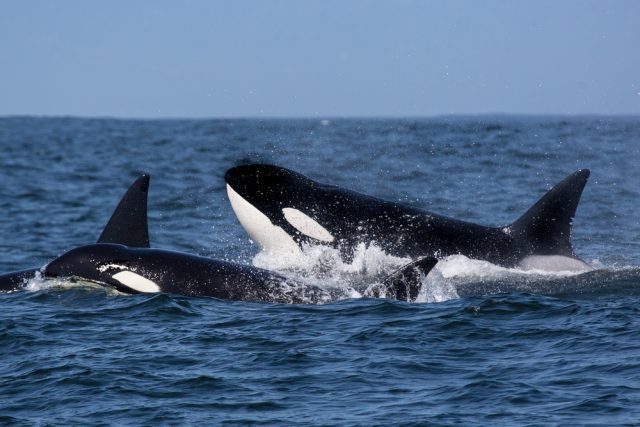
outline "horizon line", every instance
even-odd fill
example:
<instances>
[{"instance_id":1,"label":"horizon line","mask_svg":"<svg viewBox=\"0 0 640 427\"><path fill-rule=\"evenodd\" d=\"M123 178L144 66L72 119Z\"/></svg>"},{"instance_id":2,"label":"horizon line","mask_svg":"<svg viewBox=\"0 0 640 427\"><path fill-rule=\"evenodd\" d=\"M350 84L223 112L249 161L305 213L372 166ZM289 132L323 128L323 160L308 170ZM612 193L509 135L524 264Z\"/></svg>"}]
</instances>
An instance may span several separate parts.
<instances>
[{"instance_id":1,"label":"horizon line","mask_svg":"<svg viewBox=\"0 0 640 427\"><path fill-rule=\"evenodd\" d=\"M299 115L283 116L275 115L271 116L263 115L195 116L132 116L98 115L54 114L0 114L0 119L22 119L26 118L49 119L107 120L158 121L236 120L262 120L266 121L289 120L293 121L324 120L334 121L347 120L427 120L457 118L507 118L511 117L580 119L585 118L640 119L640 113L511 113L497 112L495 113L448 113L428 115L396 115L392 114L388 115L313 115L309 116Z\"/></svg>"}]
</instances>

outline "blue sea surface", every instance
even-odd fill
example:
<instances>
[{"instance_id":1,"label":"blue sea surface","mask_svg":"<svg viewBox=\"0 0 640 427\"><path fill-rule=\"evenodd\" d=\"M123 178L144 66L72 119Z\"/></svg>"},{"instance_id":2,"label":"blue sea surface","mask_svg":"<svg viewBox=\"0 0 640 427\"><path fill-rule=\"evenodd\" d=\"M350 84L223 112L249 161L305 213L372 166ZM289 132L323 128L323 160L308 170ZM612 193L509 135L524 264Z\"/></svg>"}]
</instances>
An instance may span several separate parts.
<instances>
[{"instance_id":1,"label":"blue sea surface","mask_svg":"<svg viewBox=\"0 0 640 427\"><path fill-rule=\"evenodd\" d=\"M293 169L314 179L463 220L496 226L512 223L555 183L579 168L592 170L574 221L572 234L576 254L597 270L583 275L561 274L542 276L455 256L442 261L431 280L423 282L422 298L418 304L371 298L353 298L319 306L237 302L163 294L123 295L95 284L51 286L34 282L23 291L0 295L0 424L13 425L185 425L221 424L242 425L640 425L640 118L636 117L571 117L482 116L422 119L194 120L133 120L20 117L0 118L0 273L40 266L75 246L95 242L125 189L142 172L150 173L149 223L152 246L264 267L334 286L397 267L401 261L371 245L362 247L350 263L321 248L307 248L303 261L269 258L249 240L228 203L223 176L228 167L251 162L269 162Z\"/></svg>"}]
</instances>

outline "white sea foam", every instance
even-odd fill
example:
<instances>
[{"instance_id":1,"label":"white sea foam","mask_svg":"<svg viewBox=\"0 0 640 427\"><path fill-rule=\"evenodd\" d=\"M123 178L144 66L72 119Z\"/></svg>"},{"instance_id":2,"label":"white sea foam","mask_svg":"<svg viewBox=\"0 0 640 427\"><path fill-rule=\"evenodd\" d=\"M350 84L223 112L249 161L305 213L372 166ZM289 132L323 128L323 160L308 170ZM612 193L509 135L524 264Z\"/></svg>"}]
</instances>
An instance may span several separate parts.
<instances>
[{"instance_id":1,"label":"white sea foam","mask_svg":"<svg viewBox=\"0 0 640 427\"><path fill-rule=\"evenodd\" d=\"M304 245L299 254L277 254L262 252L254 257L253 264L258 267L280 272L290 277L325 288L342 289L345 298L354 298L373 295L375 290L380 290L379 284L389 273L415 260L408 258L391 256L374 244L359 244L350 261L344 261L338 249L320 245ZM527 270L499 266L486 261L470 259L462 255L452 255L441 260L428 275L422 277L420 290L416 302L439 302L459 298L458 288L466 285L464 293L469 293L469 284L478 284L478 293L489 292L494 288L483 288L481 284L499 281L522 282L542 281L574 276L583 272L569 271L549 271L533 269Z\"/></svg>"},{"instance_id":2,"label":"white sea foam","mask_svg":"<svg viewBox=\"0 0 640 427\"><path fill-rule=\"evenodd\" d=\"M55 286L55 282L52 280L45 279L42 275L41 271L37 271L31 279L25 280L25 285L24 290L31 292L36 292L41 290L48 289Z\"/></svg>"},{"instance_id":3,"label":"white sea foam","mask_svg":"<svg viewBox=\"0 0 640 427\"><path fill-rule=\"evenodd\" d=\"M89 288L106 291L109 294L117 295L122 294L114 288L106 286L93 282L77 280L70 280L67 278L47 278L43 277L40 271L37 271L33 278L26 280L24 289L28 292L35 292L57 288L58 289L83 288Z\"/></svg>"},{"instance_id":4,"label":"white sea foam","mask_svg":"<svg viewBox=\"0 0 640 427\"><path fill-rule=\"evenodd\" d=\"M434 302L440 302L460 298L454 285L447 280L445 280L442 274L436 266L428 275L420 277L422 285L415 302L425 302L429 303Z\"/></svg>"},{"instance_id":5,"label":"white sea foam","mask_svg":"<svg viewBox=\"0 0 640 427\"><path fill-rule=\"evenodd\" d=\"M452 255L439 261L436 268L441 272L442 276L446 279L454 277L461 279L467 278L472 280L481 279L502 279L517 276L546 276L550 278L567 277L584 273L584 271L574 271L570 270L562 271L551 271L539 269L526 269L502 267L491 263L487 261L471 259L461 255Z\"/></svg>"},{"instance_id":6,"label":"white sea foam","mask_svg":"<svg viewBox=\"0 0 640 427\"><path fill-rule=\"evenodd\" d=\"M376 245L359 244L355 251L351 261L344 261L338 249L320 245L304 245L299 253L274 254L267 252L261 252L254 257L253 266L280 272L295 277L311 280L316 285L326 287L358 287L384 276L413 260L409 258L396 257L388 255Z\"/></svg>"}]
</instances>

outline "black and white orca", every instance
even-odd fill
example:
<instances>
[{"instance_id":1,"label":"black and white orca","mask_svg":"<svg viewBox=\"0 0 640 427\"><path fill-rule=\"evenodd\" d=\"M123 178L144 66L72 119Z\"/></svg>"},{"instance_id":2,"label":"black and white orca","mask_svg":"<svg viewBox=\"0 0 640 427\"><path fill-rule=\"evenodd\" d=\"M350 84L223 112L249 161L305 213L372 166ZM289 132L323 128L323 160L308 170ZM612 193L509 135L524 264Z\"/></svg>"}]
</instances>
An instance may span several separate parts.
<instances>
[{"instance_id":1,"label":"black and white orca","mask_svg":"<svg viewBox=\"0 0 640 427\"><path fill-rule=\"evenodd\" d=\"M147 222L147 197L150 179L148 175L142 175L130 186L120 201L103 231L98 239L98 243L112 243L116 242L133 247L149 247L149 238ZM11 272L0 275L0 292L10 292L22 289L28 282L41 272L41 267L37 267L19 271Z\"/></svg>"},{"instance_id":2,"label":"black and white orca","mask_svg":"<svg viewBox=\"0 0 640 427\"><path fill-rule=\"evenodd\" d=\"M331 293L317 286L300 283L269 271L246 265L237 264L179 252L158 249L132 248L117 244L94 244L75 248L49 263L43 270L44 277L50 278L65 277L106 284L122 292L131 294L164 292L189 296L206 296L230 300L285 303L317 303L328 302L333 299Z\"/></svg>"},{"instance_id":3,"label":"black and white orca","mask_svg":"<svg viewBox=\"0 0 640 427\"><path fill-rule=\"evenodd\" d=\"M591 268L574 254L570 238L571 226L581 195L590 173L587 169L579 170L570 175L550 190L523 215L512 224L502 227L490 227L458 220L383 200L334 186L319 183L291 170L268 164L251 164L232 168L226 172L227 193L232 207L240 222L252 239L265 250L275 253L299 253L301 244L308 243L328 245L339 248L347 259L358 244L374 242L390 255L416 257L445 257L449 255L460 254L473 259L485 260L501 266L530 269L586 271Z\"/></svg>"},{"instance_id":4,"label":"black and white orca","mask_svg":"<svg viewBox=\"0 0 640 427\"><path fill-rule=\"evenodd\" d=\"M189 296L205 296L228 300L298 304L312 304L325 303L348 297L349 293L343 288L328 289L289 278L264 269L172 251L156 249L134 248L116 244L95 244L75 248L46 265L42 275L47 278L72 278L108 285L122 292L131 294L164 292ZM405 301L415 301L421 285L418 274L427 274L438 260L428 259L405 267L392 274L378 286L373 286L367 296L383 297Z\"/></svg>"}]
</instances>

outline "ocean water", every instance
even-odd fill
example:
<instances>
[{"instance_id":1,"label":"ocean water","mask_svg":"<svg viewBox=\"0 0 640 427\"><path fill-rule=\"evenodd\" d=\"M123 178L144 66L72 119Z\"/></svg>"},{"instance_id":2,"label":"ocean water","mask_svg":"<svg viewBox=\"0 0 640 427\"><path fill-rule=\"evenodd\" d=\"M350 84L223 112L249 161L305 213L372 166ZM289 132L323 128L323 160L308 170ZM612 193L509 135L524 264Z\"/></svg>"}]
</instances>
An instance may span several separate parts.
<instances>
[{"instance_id":1,"label":"ocean water","mask_svg":"<svg viewBox=\"0 0 640 427\"><path fill-rule=\"evenodd\" d=\"M410 260L396 258L364 243L352 261L345 262L331 249L310 246L296 259L270 257L259 252L238 223L226 197L223 175L230 166L252 162L268 162L291 168L317 180L465 220L498 226L514 221L554 184L576 169L592 170L572 230L575 253L597 269L587 274L524 272L458 256L448 257L424 280L418 303L356 297L316 306L236 302L162 294L123 295L97 285L32 282L25 291L0 295L0 425L232 424L239 425L583 425L588 424L631 425L640 423L640 147L640 117L530 117L490 116L392 120L130 120L18 117L0 118L0 273L42 265L70 248L95 241L127 186L142 172L150 173L149 222L152 246L260 266L329 286L347 286L387 272Z\"/></svg>"}]
</instances>

